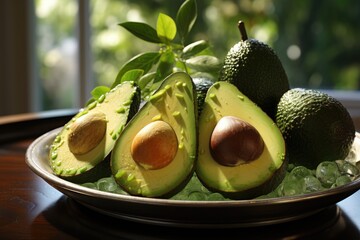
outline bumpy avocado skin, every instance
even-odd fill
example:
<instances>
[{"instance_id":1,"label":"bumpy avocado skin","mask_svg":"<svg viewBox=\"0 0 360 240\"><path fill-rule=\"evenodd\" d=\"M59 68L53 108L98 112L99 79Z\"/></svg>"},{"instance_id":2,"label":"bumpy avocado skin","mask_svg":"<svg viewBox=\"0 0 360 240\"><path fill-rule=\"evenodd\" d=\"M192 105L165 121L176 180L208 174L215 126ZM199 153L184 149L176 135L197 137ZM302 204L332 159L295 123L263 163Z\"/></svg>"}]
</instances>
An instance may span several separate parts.
<instances>
[{"instance_id":1,"label":"bumpy avocado skin","mask_svg":"<svg viewBox=\"0 0 360 240\"><path fill-rule=\"evenodd\" d=\"M227 81L233 84L243 93L247 96L254 102L266 113L274 120L275 119L276 109L278 103L281 97L289 88L288 78L280 60L274 50L266 44L254 39L250 39L238 42L230 49L225 58L223 67L220 73L219 81Z\"/></svg>"},{"instance_id":2,"label":"bumpy avocado skin","mask_svg":"<svg viewBox=\"0 0 360 240\"><path fill-rule=\"evenodd\" d=\"M196 165L196 171L197 175L203 184L212 191L221 193L222 195L232 199L250 199L270 192L277 187L285 176L288 159L285 146L285 142L280 131L270 117L264 112L246 96L242 93L231 83L219 81L209 88L205 101L203 110L199 119L199 138L198 157ZM225 116L233 116L249 123L258 131L264 142L264 150L260 156L251 162L232 167L220 165L212 156L209 144L212 133L218 121Z\"/></svg>"},{"instance_id":3,"label":"bumpy avocado skin","mask_svg":"<svg viewBox=\"0 0 360 240\"><path fill-rule=\"evenodd\" d=\"M200 116L203 106L205 100L206 94L208 90L214 83L214 81L206 77L194 77L193 80L195 86L196 92L197 103L198 115Z\"/></svg>"},{"instance_id":4,"label":"bumpy avocado skin","mask_svg":"<svg viewBox=\"0 0 360 240\"><path fill-rule=\"evenodd\" d=\"M329 95L316 90L295 88L286 92L280 100L276 116L276 122L283 135L286 142L289 155L289 161L297 165L303 165L309 168L315 168L321 161L334 161L339 159L343 159L348 155L355 136L355 127L350 115L345 107L337 100Z\"/></svg>"}]
</instances>

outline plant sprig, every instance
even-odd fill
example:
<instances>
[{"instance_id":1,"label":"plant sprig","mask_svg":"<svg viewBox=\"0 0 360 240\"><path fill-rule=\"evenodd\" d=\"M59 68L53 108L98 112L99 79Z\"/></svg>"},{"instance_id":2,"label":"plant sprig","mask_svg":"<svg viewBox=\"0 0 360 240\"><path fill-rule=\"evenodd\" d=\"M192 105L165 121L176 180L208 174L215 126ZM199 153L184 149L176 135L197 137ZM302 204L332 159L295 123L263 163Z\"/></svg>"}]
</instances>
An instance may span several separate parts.
<instances>
[{"instance_id":1,"label":"plant sprig","mask_svg":"<svg viewBox=\"0 0 360 240\"><path fill-rule=\"evenodd\" d=\"M158 51L140 53L127 61L121 67L111 87L114 87L120 83L126 81L133 81L138 84L142 92L142 98L145 99L154 91L165 77L176 71L184 71L190 74L205 72L206 73L216 75L221 66L220 61L212 53L209 49L209 44L206 40L201 40L185 45L187 38L195 23L197 18L197 7L196 0L185 0L178 10L175 20L171 17L163 13L159 13L155 28L146 23L138 22L127 22L119 23L119 25L140 39L150 43L157 44L159 47ZM103 93L111 89L107 87L99 86L92 91L93 98L96 99Z\"/></svg>"}]
</instances>

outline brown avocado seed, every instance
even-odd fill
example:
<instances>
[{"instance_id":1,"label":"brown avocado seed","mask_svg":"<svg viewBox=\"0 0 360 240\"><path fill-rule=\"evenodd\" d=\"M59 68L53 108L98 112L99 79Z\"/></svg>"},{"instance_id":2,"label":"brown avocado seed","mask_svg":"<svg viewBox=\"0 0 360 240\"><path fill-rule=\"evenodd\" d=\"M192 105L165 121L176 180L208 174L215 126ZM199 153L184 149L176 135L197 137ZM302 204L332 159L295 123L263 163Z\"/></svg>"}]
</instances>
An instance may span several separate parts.
<instances>
[{"instance_id":1,"label":"brown avocado seed","mask_svg":"<svg viewBox=\"0 0 360 240\"><path fill-rule=\"evenodd\" d=\"M136 162L145 169L150 170L160 169L168 165L174 158L177 152L178 146L178 141L175 132L171 126L167 123L159 120L150 123L144 127L137 133L132 142L131 149L131 155L135 162Z\"/></svg>"},{"instance_id":2,"label":"brown avocado seed","mask_svg":"<svg viewBox=\"0 0 360 240\"><path fill-rule=\"evenodd\" d=\"M70 127L70 132L68 138L68 145L70 150L73 154L80 155L87 153L96 147L101 141L105 135L107 122L105 114L101 112L90 112L83 115L76 119Z\"/></svg>"},{"instance_id":3,"label":"brown avocado seed","mask_svg":"<svg viewBox=\"0 0 360 240\"><path fill-rule=\"evenodd\" d=\"M212 133L210 141L210 151L214 159L220 164L226 166L235 166L249 162L258 158L262 154L264 147L264 143L258 131L250 124L236 117L230 116L225 116L219 120Z\"/></svg>"}]
</instances>

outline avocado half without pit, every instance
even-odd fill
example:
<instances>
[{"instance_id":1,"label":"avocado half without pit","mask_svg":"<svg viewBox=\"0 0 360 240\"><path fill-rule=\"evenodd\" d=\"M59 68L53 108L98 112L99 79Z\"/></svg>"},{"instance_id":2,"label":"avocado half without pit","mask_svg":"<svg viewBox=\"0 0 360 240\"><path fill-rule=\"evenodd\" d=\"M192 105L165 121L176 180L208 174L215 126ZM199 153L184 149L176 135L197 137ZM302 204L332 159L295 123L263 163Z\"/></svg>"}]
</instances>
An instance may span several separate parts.
<instances>
[{"instance_id":1,"label":"avocado half without pit","mask_svg":"<svg viewBox=\"0 0 360 240\"><path fill-rule=\"evenodd\" d=\"M181 190L193 174L195 161L197 152L197 122L196 99L195 88L191 78L187 73L182 72L178 72L170 75L162 81L160 86L149 98L149 99L127 125L115 145L111 155L111 170L115 180L121 188L131 195L150 197L169 197Z\"/></svg>"},{"instance_id":2,"label":"avocado half without pit","mask_svg":"<svg viewBox=\"0 0 360 240\"><path fill-rule=\"evenodd\" d=\"M102 96L97 100L91 103L74 116L62 129L56 137L51 145L49 153L49 160L50 166L54 174L69 181L79 183L92 182L97 180L102 177L108 177L111 173L109 159L107 157L111 151L129 118L138 110L140 101L139 88L132 82L125 82L118 85Z\"/></svg>"},{"instance_id":3,"label":"avocado half without pit","mask_svg":"<svg viewBox=\"0 0 360 240\"><path fill-rule=\"evenodd\" d=\"M230 116L226 116L221 118L215 127L211 135L210 144L210 150L213 158L220 164L227 166L235 166L248 163L258 158L264 150L264 143L258 131L253 126L237 117Z\"/></svg>"},{"instance_id":4,"label":"avocado half without pit","mask_svg":"<svg viewBox=\"0 0 360 240\"><path fill-rule=\"evenodd\" d=\"M287 163L287 155L285 149L285 142L279 129L270 117L259 107L246 96L233 84L223 81L219 81L212 85L209 89L206 96L202 112L199 119L198 156L196 166L196 172L198 177L205 186L214 192L218 192L227 197L233 199L247 199L256 197L270 192L277 187L285 176Z\"/></svg>"}]
</instances>

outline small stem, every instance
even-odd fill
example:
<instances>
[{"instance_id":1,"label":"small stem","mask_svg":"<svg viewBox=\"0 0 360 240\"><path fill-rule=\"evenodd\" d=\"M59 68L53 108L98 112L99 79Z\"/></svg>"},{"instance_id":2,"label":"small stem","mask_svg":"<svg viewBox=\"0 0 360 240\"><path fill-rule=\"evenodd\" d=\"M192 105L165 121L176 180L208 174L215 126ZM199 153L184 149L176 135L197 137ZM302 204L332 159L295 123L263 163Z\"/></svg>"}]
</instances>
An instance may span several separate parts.
<instances>
[{"instance_id":1,"label":"small stem","mask_svg":"<svg viewBox=\"0 0 360 240\"><path fill-rule=\"evenodd\" d=\"M175 55L175 62L178 62L181 66L178 67L182 67L182 68L186 73L190 73L188 71L188 69L184 60L177 55L179 54L174 53Z\"/></svg>"},{"instance_id":2,"label":"small stem","mask_svg":"<svg viewBox=\"0 0 360 240\"><path fill-rule=\"evenodd\" d=\"M241 39L244 41L246 41L248 38L246 31L245 25L243 21L239 21L238 24L238 28L240 32L241 36Z\"/></svg>"},{"instance_id":3,"label":"small stem","mask_svg":"<svg viewBox=\"0 0 360 240\"><path fill-rule=\"evenodd\" d=\"M190 73L188 71L188 69L185 62L183 61L179 61L182 65L184 70L185 70L186 73Z\"/></svg>"}]
</instances>

